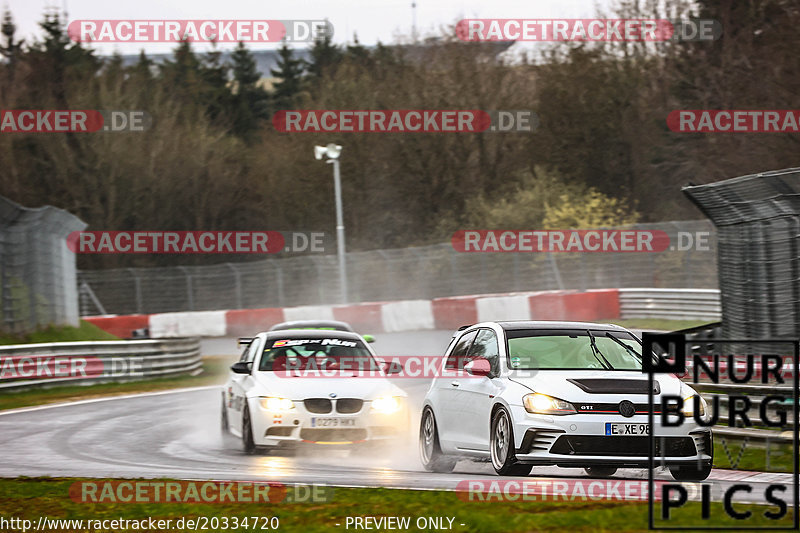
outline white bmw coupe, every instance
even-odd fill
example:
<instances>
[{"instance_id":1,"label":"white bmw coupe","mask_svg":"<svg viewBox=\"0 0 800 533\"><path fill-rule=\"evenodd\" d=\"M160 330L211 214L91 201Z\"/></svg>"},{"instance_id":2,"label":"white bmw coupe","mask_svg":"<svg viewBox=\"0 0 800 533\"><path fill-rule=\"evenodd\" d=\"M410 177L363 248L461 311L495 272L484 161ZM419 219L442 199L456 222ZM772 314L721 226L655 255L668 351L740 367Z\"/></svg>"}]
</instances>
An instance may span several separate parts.
<instances>
[{"instance_id":1,"label":"white bmw coupe","mask_svg":"<svg viewBox=\"0 0 800 533\"><path fill-rule=\"evenodd\" d=\"M245 452L306 445L349 446L365 444L404 442L409 420L407 394L386 378L387 370L361 336L355 333L329 330L288 330L260 333L250 340L238 363L232 364L230 374L222 392L222 430L241 438Z\"/></svg>"}]
</instances>

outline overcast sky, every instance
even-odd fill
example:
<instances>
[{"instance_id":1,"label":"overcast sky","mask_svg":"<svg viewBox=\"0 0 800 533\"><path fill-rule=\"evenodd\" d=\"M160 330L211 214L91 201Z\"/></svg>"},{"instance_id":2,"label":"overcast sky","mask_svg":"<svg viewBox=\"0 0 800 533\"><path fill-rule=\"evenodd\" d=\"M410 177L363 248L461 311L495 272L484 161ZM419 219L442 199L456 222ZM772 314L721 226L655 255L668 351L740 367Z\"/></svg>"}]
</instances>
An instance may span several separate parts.
<instances>
[{"instance_id":1,"label":"overcast sky","mask_svg":"<svg viewBox=\"0 0 800 533\"><path fill-rule=\"evenodd\" d=\"M334 26L334 42L341 43L351 41L355 32L362 44L372 45L377 42L392 43L403 37L411 36L412 20L411 0L195 0L139 0L119 2L104 0L3 0L10 9L18 26L18 37L41 36L37 24L46 8L55 6L62 10L66 8L69 21L91 19L278 19L328 19ZM417 0L416 13L418 32L422 36L431 34L464 18L572 18L589 17L595 14L597 5L609 6L612 0L460 0ZM170 52L175 45L166 43L126 44L94 44L100 54L109 54L116 50L123 54L134 54L143 48L150 53ZM251 49L275 48L271 44L249 43ZM233 45L219 45L225 50Z\"/></svg>"}]
</instances>

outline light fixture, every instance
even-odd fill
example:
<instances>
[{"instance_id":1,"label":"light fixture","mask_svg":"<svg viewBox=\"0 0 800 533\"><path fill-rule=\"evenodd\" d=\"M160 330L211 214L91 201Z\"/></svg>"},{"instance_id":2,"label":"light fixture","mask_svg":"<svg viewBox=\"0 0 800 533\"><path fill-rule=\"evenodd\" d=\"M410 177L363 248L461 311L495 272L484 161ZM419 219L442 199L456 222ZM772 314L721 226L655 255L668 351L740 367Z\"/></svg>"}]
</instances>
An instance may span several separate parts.
<instances>
[{"instance_id":1,"label":"light fixture","mask_svg":"<svg viewBox=\"0 0 800 533\"><path fill-rule=\"evenodd\" d=\"M330 143L326 146L320 146L318 145L314 147L314 155L317 160L321 160L325 155L330 159L338 159L339 155L340 155L342 150L342 146L334 143Z\"/></svg>"}]
</instances>

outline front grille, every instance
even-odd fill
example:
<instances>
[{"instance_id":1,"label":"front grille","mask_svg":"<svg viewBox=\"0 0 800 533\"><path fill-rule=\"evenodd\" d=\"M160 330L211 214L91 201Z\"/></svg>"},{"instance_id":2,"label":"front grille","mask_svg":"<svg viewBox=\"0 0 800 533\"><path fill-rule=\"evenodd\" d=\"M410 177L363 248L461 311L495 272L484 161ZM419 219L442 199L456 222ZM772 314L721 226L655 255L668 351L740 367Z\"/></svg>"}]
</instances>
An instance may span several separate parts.
<instances>
[{"instance_id":1,"label":"front grille","mask_svg":"<svg viewBox=\"0 0 800 533\"><path fill-rule=\"evenodd\" d=\"M550 453L564 455L598 455L626 457L631 456L649 456L649 438L645 436L584 436L562 435L550 449ZM655 453L656 457L663 455L667 457L687 457L696 455L696 450L693 439L689 437L655 437Z\"/></svg>"},{"instance_id":2,"label":"front grille","mask_svg":"<svg viewBox=\"0 0 800 533\"><path fill-rule=\"evenodd\" d=\"M619 407L619 403L602 403L580 402L574 404L578 413L583 414L595 414L602 415L615 414L620 414ZM640 415L649 413L649 403L634 403L635 413ZM661 414L660 405L656 403L654 405L654 414L657 415Z\"/></svg>"},{"instance_id":3,"label":"front grille","mask_svg":"<svg viewBox=\"0 0 800 533\"><path fill-rule=\"evenodd\" d=\"M344 398L336 400L336 412L344 414L351 414L359 412L362 408L363 404L363 400L359 399L349 398Z\"/></svg>"},{"instance_id":4,"label":"front grille","mask_svg":"<svg viewBox=\"0 0 800 533\"><path fill-rule=\"evenodd\" d=\"M304 404L307 411L317 414L326 414L332 412L332 403L330 399L324 398L313 398L304 400Z\"/></svg>"},{"instance_id":5,"label":"front grille","mask_svg":"<svg viewBox=\"0 0 800 533\"><path fill-rule=\"evenodd\" d=\"M362 428L352 428L348 429L344 428L323 428L319 429L315 428L303 428L300 433L300 438L307 441L318 442L348 442L365 440L367 435L366 429Z\"/></svg>"}]
</instances>

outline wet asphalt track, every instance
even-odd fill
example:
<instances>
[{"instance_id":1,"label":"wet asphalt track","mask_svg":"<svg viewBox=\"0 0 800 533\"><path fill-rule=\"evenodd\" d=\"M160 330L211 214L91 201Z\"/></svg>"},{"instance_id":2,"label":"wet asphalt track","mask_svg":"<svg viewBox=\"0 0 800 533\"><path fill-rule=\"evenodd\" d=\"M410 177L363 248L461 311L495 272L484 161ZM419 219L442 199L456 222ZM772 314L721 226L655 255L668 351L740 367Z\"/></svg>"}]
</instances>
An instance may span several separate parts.
<instances>
[{"instance_id":1,"label":"wet asphalt track","mask_svg":"<svg viewBox=\"0 0 800 533\"><path fill-rule=\"evenodd\" d=\"M138 478L167 477L187 479L244 480L267 480L291 483L323 483L342 486L371 486L453 490L461 480L498 480L489 464L461 461L452 474L426 473L419 463L413 435L410 444L371 456L350 456L349 451L302 452L295 456L269 454L252 456L243 454L236 438L222 438L219 428L219 386L196 389L83 402L53 407L34 407L0 414L0 444L3 450L0 476L74 476ZM382 334L375 346L380 355L417 355L441 353L449 338L450 332ZM764 502L763 487L770 483L786 483L790 490L782 496L791 503L791 475L715 469L710 476L715 500L730 485L744 482L755 487L751 495L736 500ZM536 467L530 476L566 479L587 478L583 470ZM234 339L217 339L204 342L204 354L209 355L236 354ZM427 388L423 380L403 379L393 381L407 390L413 402L419 404ZM639 470L619 470L614 479L646 479L646 472ZM657 470L656 479L672 480L666 471Z\"/></svg>"}]
</instances>

